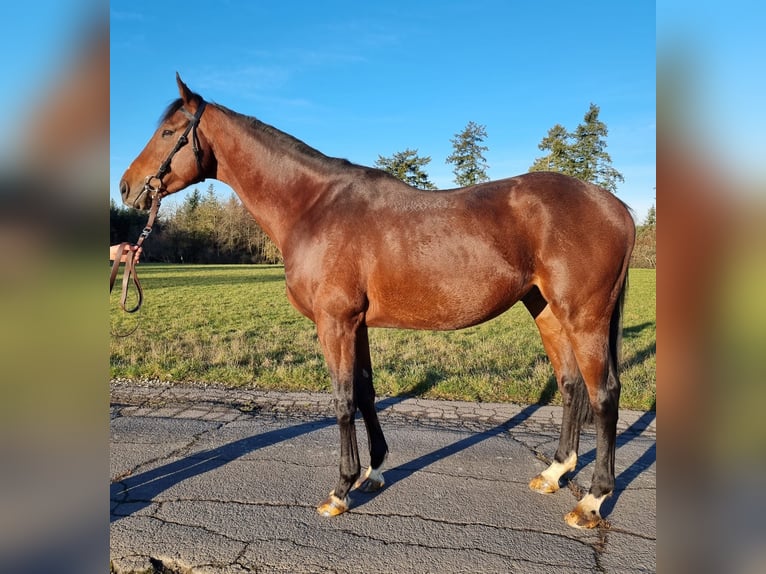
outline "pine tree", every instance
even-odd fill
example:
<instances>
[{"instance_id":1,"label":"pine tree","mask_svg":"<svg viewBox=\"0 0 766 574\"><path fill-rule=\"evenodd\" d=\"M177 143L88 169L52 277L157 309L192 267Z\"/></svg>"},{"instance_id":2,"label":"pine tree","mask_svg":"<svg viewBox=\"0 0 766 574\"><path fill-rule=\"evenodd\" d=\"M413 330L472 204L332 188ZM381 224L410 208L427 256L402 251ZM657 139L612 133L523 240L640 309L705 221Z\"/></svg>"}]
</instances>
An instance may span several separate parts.
<instances>
[{"instance_id":1,"label":"pine tree","mask_svg":"<svg viewBox=\"0 0 766 574\"><path fill-rule=\"evenodd\" d=\"M432 161L430 157L419 157L416 150L407 149L402 152L396 152L392 157L387 157L379 155L375 165L404 182L414 187L425 190L433 190L437 189L435 185L429 181L427 173L422 168Z\"/></svg>"},{"instance_id":2,"label":"pine tree","mask_svg":"<svg viewBox=\"0 0 766 574\"><path fill-rule=\"evenodd\" d=\"M488 166L482 153L487 151L488 147L480 145L487 136L486 127L469 121L463 131L457 134L451 140L454 152L446 158L446 163L454 164L455 183L459 186L466 186L490 180L486 172Z\"/></svg>"},{"instance_id":3,"label":"pine tree","mask_svg":"<svg viewBox=\"0 0 766 574\"><path fill-rule=\"evenodd\" d=\"M649 226L656 226L656 208L654 204L648 210L644 225Z\"/></svg>"},{"instance_id":4,"label":"pine tree","mask_svg":"<svg viewBox=\"0 0 766 574\"><path fill-rule=\"evenodd\" d=\"M569 142L570 135L562 125L558 124L549 129L547 136L538 144L538 148L543 151L548 150L549 154L540 158L537 158L530 168L530 171L553 171L572 175L574 171Z\"/></svg>"},{"instance_id":5,"label":"pine tree","mask_svg":"<svg viewBox=\"0 0 766 574\"><path fill-rule=\"evenodd\" d=\"M606 124L598 119L600 108L591 103L583 123L579 124L574 132L568 132L564 126L556 124L538 146L541 150L550 152L545 156L536 159L529 171L556 171L596 184L614 193L617 191L617 182L625 181L622 174L611 166L611 158L606 149L606 139L608 132Z\"/></svg>"},{"instance_id":6,"label":"pine tree","mask_svg":"<svg viewBox=\"0 0 766 574\"><path fill-rule=\"evenodd\" d=\"M624 181L623 175L611 166L611 158L606 149L606 139L608 132L606 124L598 119L600 108L591 102L588 112L584 115L584 123L578 125L574 134L575 141L573 147L576 169L575 177L594 183L616 194L617 182Z\"/></svg>"}]
</instances>

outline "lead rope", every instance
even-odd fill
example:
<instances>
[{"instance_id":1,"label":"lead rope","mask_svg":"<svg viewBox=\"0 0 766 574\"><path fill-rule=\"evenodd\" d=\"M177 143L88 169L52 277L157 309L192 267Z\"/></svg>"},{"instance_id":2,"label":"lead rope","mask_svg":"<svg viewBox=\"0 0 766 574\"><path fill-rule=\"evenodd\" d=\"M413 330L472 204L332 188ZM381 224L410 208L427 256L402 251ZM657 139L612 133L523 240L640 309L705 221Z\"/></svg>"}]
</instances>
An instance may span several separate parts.
<instances>
[{"instance_id":1,"label":"lead rope","mask_svg":"<svg viewBox=\"0 0 766 574\"><path fill-rule=\"evenodd\" d=\"M120 307L127 313L136 313L140 308L143 301L143 292L136 269L137 257L129 248L131 244L126 241L119 244L110 275L110 293L112 292L121 262L123 256L128 253L123 274ZM136 247L140 247L151 232L156 218L160 203L160 195L156 194L153 200L147 224L141 233L136 243ZM131 281L134 285L137 295L137 302L133 307L127 308L127 302ZM131 331L123 334L111 333L117 337L125 337L130 335L137 329L137 325Z\"/></svg>"}]
</instances>

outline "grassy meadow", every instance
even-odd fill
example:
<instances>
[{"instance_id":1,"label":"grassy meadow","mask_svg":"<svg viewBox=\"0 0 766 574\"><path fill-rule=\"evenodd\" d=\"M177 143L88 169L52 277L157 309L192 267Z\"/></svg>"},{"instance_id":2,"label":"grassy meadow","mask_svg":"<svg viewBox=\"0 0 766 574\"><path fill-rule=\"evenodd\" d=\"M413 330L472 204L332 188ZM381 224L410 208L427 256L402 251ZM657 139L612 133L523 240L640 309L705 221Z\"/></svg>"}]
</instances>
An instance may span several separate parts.
<instances>
[{"instance_id":1,"label":"grassy meadow","mask_svg":"<svg viewBox=\"0 0 766 574\"><path fill-rule=\"evenodd\" d=\"M111 297L110 367L112 377L217 383L225 386L296 391L329 391L330 383L313 324L290 306L285 295L283 266L253 265L141 265L139 270L145 297L141 311L130 316L119 309L117 288ZM414 394L429 398L526 403L557 403L559 399L550 364L545 354L535 324L521 303L499 317L476 327L454 332L440 332L370 329L370 340L376 390L379 396ZM656 392L656 271L647 269L632 269L624 317L622 388L622 407L643 410L654 408ZM129 337L118 336L136 329Z\"/></svg>"}]
</instances>

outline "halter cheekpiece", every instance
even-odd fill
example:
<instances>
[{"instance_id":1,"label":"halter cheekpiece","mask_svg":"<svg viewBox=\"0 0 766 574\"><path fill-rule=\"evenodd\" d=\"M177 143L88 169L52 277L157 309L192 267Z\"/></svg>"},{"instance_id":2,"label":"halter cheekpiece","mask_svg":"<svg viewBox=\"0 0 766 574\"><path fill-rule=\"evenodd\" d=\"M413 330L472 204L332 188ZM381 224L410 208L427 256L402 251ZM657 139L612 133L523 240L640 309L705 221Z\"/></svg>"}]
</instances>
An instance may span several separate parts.
<instances>
[{"instance_id":1,"label":"halter cheekpiece","mask_svg":"<svg viewBox=\"0 0 766 574\"><path fill-rule=\"evenodd\" d=\"M144 195L148 193L153 205L158 202L166 193L163 181L164 176L170 171L171 162L176 153L189 142L189 133L191 132L192 149L197 163L199 177L203 177L203 167L202 162L203 156L203 152L199 144L199 138L197 132L197 128L201 117L207 104L204 100L201 100L195 114L190 113L186 108L182 107L179 109L190 120L185 129L170 152L159 168L156 174L147 176L144 182L144 186L141 192L134 201L134 207ZM153 184L154 180L158 182L156 185Z\"/></svg>"}]
</instances>

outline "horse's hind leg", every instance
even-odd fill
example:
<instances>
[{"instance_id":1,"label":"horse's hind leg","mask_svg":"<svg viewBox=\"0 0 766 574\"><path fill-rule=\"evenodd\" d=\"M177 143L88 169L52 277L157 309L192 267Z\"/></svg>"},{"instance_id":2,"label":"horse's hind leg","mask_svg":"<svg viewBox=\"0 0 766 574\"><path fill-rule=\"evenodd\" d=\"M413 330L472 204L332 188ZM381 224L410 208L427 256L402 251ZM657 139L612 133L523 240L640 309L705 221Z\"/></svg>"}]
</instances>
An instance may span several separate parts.
<instances>
[{"instance_id":1,"label":"horse's hind leg","mask_svg":"<svg viewBox=\"0 0 766 574\"><path fill-rule=\"evenodd\" d=\"M361 476L354 487L365 492L373 492L381 489L386 484L382 472L382 467L388 452L388 448L380 425L375 407L375 393L373 383L367 326L363 324L358 328L356 343L356 361L354 375L354 381L355 397L357 405L362 414L367 432L370 455L370 465L365 474Z\"/></svg>"},{"instance_id":2,"label":"horse's hind leg","mask_svg":"<svg viewBox=\"0 0 766 574\"><path fill-rule=\"evenodd\" d=\"M528 486L534 491L545 494L553 493L559 490L561 477L576 468L581 426L586 419L590 409L584 383L576 362L572 346L559 321L552 312L550 307L536 288L522 300L533 317L540 332L544 347L553 367L558 387L562 397L563 408L562 425L558 448L554 456L554 460L547 469L532 479Z\"/></svg>"},{"instance_id":3,"label":"horse's hind leg","mask_svg":"<svg viewBox=\"0 0 766 574\"><path fill-rule=\"evenodd\" d=\"M611 358L610 342L608 333L593 332L580 334L573 338L573 345L576 357L585 381L590 401L595 417L597 445L595 466L589 491L565 517L565 521L571 526L582 528L593 528L601 521L600 508L606 497L612 494L615 484L615 468L616 432L620 391L620 383L615 364Z\"/></svg>"}]
</instances>

